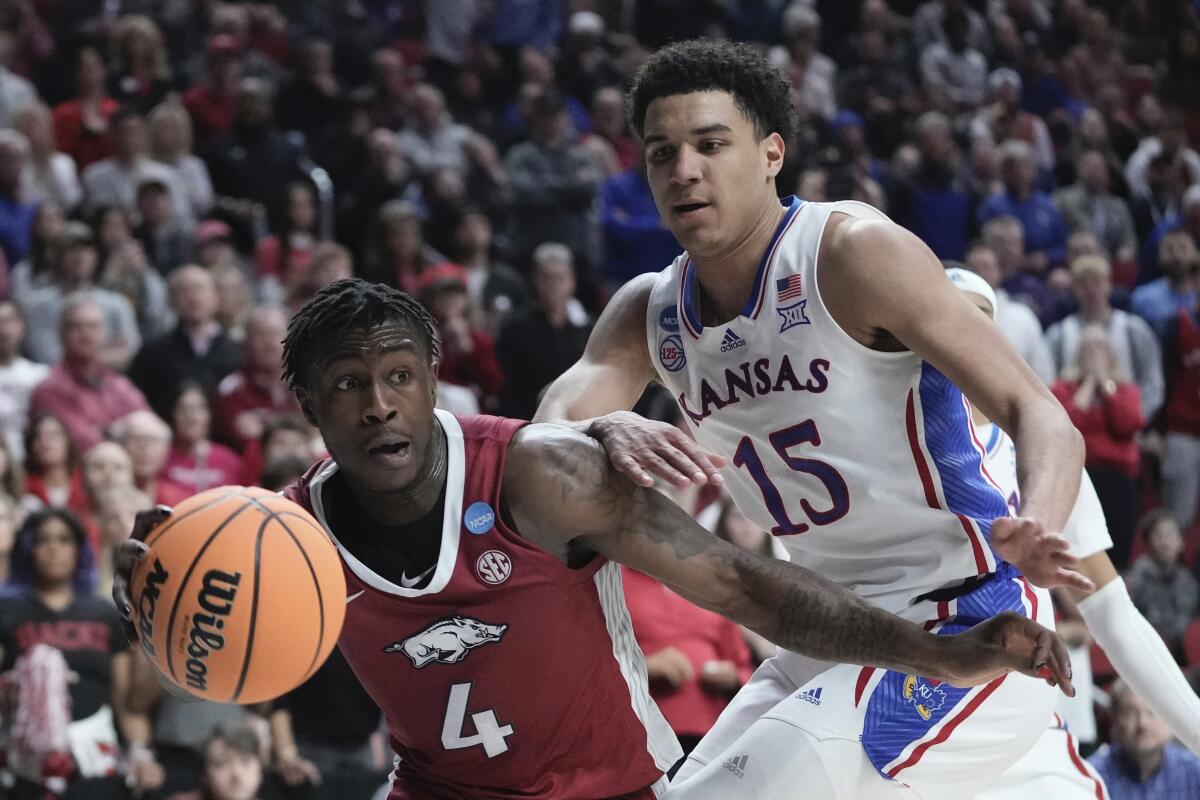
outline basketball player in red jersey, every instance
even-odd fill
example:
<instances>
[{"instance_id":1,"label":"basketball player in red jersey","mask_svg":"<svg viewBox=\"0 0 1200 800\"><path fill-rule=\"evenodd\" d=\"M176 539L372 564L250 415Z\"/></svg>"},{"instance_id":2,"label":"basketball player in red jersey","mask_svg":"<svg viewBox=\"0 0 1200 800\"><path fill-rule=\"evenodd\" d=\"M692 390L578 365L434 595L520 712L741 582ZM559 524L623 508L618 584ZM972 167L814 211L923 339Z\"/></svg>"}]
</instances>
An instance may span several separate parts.
<instances>
[{"instance_id":1,"label":"basketball player in red jersey","mask_svg":"<svg viewBox=\"0 0 1200 800\"><path fill-rule=\"evenodd\" d=\"M310 510L328 530L343 558L348 590L346 621L338 644L361 682L385 713L397 758L389 800L472 798L655 798L666 786L664 774L681 755L673 735L648 695L644 661L631 631L616 561L658 578L699 605L717 611L786 647L827 660L903 669L959 684L978 684L1011 670L1042 672L1071 692L1066 654L1053 634L1022 618L1002 616L958 636L935 636L876 609L810 571L740 550L709 534L669 500L613 469L599 443L571 428L480 416L456 416L436 410L437 340L430 315L407 295L380 284L345 279L325 287L290 321L283 370L308 418L319 427L332 457L314 466L284 493ZM165 518L161 510L141 516L138 533ZM123 578L114 592L119 608L129 616ZM135 542L124 550L123 575L139 549Z\"/></svg>"}]
</instances>

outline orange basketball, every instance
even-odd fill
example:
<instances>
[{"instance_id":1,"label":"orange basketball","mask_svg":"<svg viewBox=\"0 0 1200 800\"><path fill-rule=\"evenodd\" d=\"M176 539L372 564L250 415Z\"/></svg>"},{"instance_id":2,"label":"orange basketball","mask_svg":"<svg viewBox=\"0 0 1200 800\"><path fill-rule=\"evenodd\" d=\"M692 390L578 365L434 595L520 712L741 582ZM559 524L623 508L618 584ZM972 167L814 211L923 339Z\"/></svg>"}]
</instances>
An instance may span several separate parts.
<instances>
[{"instance_id":1,"label":"orange basketball","mask_svg":"<svg viewBox=\"0 0 1200 800\"><path fill-rule=\"evenodd\" d=\"M340 635L345 613L346 588L339 555L318 522L296 503L263 489L228 486L208 490L177 504L172 515L145 538L150 551L133 572L131 583L133 617L144 653L170 681L195 696L213 701L249 704L275 698L303 683L325 661Z\"/></svg>"}]
</instances>

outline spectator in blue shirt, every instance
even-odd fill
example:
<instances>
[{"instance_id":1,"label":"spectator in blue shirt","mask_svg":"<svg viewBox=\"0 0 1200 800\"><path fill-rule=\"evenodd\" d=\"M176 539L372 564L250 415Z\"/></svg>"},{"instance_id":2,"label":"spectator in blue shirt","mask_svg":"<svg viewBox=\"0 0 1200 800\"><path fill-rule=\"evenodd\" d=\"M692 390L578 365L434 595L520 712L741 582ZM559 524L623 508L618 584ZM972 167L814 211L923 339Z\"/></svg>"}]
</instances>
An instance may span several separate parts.
<instances>
[{"instance_id":1,"label":"spectator in blue shirt","mask_svg":"<svg viewBox=\"0 0 1200 800\"><path fill-rule=\"evenodd\" d=\"M32 224L38 204L25 201L23 186L23 174L30 160L30 146L24 135L12 129L2 129L0 133L0 246L8 264L15 265L26 257L29 250Z\"/></svg>"},{"instance_id":2,"label":"spectator in blue shirt","mask_svg":"<svg viewBox=\"0 0 1200 800\"><path fill-rule=\"evenodd\" d=\"M1145 283L1160 277L1161 269L1159 262L1160 244L1167 234L1175 230L1185 230L1192 238L1194 243L1200 248L1200 182L1189 187L1183 195L1178 212L1165 217L1151 230L1140 253L1138 283Z\"/></svg>"},{"instance_id":3,"label":"spectator in blue shirt","mask_svg":"<svg viewBox=\"0 0 1200 800\"><path fill-rule=\"evenodd\" d=\"M1133 290L1131 301L1132 310L1148 322L1161 339L1169 322L1176 317L1179 311L1196 307L1198 296L1196 282L1200 272L1200 253L1191 235L1185 230L1177 229L1168 233L1159 244L1158 260L1164 276Z\"/></svg>"},{"instance_id":4,"label":"spectator in blue shirt","mask_svg":"<svg viewBox=\"0 0 1200 800\"><path fill-rule=\"evenodd\" d=\"M1012 216L1022 223L1025 239L1026 269L1038 275L1064 263L1068 230L1066 222L1047 194L1034 188L1037 174L1030 145L1018 140L1008 140L1000 147L1000 153L1004 191L989 197L981 203L978 214L981 225L998 216Z\"/></svg>"},{"instance_id":5,"label":"spectator in blue shirt","mask_svg":"<svg viewBox=\"0 0 1200 800\"><path fill-rule=\"evenodd\" d=\"M671 232L663 226L645 177L644 160L640 158L634 167L609 178L602 184L599 192L600 214L604 237L606 260L603 277L604 283L618 288L634 276L649 272L657 272L668 266L682 250Z\"/></svg>"},{"instance_id":6,"label":"spectator in blue shirt","mask_svg":"<svg viewBox=\"0 0 1200 800\"><path fill-rule=\"evenodd\" d=\"M1112 800L1192 800L1200 796L1200 758L1173 741L1169 729L1127 685L1119 680L1111 690L1113 722L1113 744L1092 758L1092 762L1105 781Z\"/></svg>"}]
</instances>

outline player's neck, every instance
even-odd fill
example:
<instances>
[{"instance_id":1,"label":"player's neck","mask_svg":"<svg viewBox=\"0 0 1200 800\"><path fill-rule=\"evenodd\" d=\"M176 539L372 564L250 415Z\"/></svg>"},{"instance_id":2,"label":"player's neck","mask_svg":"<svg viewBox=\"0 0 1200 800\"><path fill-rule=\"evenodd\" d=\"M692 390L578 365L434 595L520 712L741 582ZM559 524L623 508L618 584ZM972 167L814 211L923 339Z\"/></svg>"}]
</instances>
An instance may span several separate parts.
<instances>
[{"instance_id":1,"label":"player's neck","mask_svg":"<svg viewBox=\"0 0 1200 800\"><path fill-rule=\"evenodd\" d=\"M430 440L428 451L419 475L401 491L392 493L375 493L362 490L352 482L347 482L356 501L367 517L379 524L389 526L401 526L409 524L428 515L441 498L445 488L448 466L448 447L444 431L435 418L435 428Z\"/></svg>"},{"instance_id":2,"label":"player's neck","mask_svg":"<svg viewBox=\"0 0 1200 800\"><path fill-rule=\"evenodd\" d=\"M707 326L727 322L739 314L751 293L759 264L787 210L785 206L775 201L767 205L747 233L722 252L702 255L689 254L695 268L699 291L699 310L703 324Z\"/></svg>"}]
</instances>

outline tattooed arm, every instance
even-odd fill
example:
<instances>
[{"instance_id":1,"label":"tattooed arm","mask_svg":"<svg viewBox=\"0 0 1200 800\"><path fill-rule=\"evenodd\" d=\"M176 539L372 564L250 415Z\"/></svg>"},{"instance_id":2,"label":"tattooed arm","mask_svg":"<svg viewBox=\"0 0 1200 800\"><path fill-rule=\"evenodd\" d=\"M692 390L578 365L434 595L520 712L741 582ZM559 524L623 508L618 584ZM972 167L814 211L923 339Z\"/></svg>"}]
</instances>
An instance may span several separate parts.
<instances>
[{"instance_id":1,"label":"tattooed arm","mask_svg":"<svg viewBox=\"0 0 1200 800\"><path fill-rule=\"evenodd\" d=\"M691 601L743 625L790 650L827 661L869 665L924 675L959 685L980 684L1014 669L1033 675L1043 665L1050 667L1050 682L1061 681L1070 690L1066 650L1052 633L1016 615L998 617L959 636L936 636L871 605L849 591L800 566L750 553L711 535L664 495L641 487L611 466L601 445L576 431L555 425L532 425L522 430L510 448L504 482L506 503L521 534L569 563L593 552L651 575Z\"/></svg>"}]
</instances>

